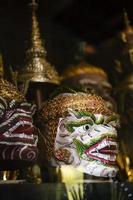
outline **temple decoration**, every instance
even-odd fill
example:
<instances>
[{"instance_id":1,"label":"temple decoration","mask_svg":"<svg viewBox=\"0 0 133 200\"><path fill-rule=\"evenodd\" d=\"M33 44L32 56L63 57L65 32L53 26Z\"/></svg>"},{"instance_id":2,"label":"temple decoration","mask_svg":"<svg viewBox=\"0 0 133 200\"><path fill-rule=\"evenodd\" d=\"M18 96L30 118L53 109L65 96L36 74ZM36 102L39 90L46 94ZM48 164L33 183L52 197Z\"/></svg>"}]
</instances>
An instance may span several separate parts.
<instances>
[{"instance_id":1,"label":"temple decoration","mask_svg":"<svg viewBox=\"0 0 133 200\"><path fill-rule=\"evenodd\" d=\"M121 45L121 51L120 55L115 61L116 66L116 70L118 73L118 78L117 82L118 82L125 78L128 74L133 72L133 27L132 27L128 17L128 15L126 11L124 11L124 22L125 26L123 31L120 34L120 42L122 42Z\"/></svg>"},{"instance_id":2,"label":"temple decoration","mask_svg":"<svg viewBox=\"0 0 133 200\"><path fill-rule=\"evenodd\" d=\"M0 77L3 78L4 74L3 61L2 54L0 54Z\"/></svg>"},{"instance_id":3,"label":"temple decoration","mask_svg":"<svg viewBox=\"0 0 133 200\"><path fill-rule=\"evenodd\" d=\"M132 148L132 144L133 136L131 131L133 128L133 88L133 73L129 73L125 78L125 79L120 82L115 91L118 103L118 108L119 112L121 115L121 127L123 134L120 135L121 141L120 139L121 144L121 148L123 153L124 167L127 174L127 176L129 180L133 180L133 163ZM128 159L128 163L127 161Z\"/></svg>"},{"instance_id":4,"label":"temple decoration","mask_svg":"<svg viewBox=\"0 0 133 200\"><path fill-rule=\"evenodd\" d=\"M109 109L108 108L105 102L102 98L95 95L79 92L73 93L62 93L45 103L43 108L40 114L39 121L40 130L43 136L43 140L39 143L42 159L47 160L53 166L72 166L76 169L90 175L101 177L115 177L117 173L118 169L116 165L116 157L118 149L117 140L116 142L117 134L116 128L118 124L118 116Z\"/></svg>"},{"instance_id":5,"label":"temple decoration","mask_svg":"<svg viewBox=\"0 0 133 200\"><path fill-rule=\"evenodd\" d=\"M1 78L0 81L0 156L1 164L0 168L5 167L6 169L6 167L10 170L11 165L11 161L13 166L17 166L16 162L19 161L29 162L34 161L36 160L38 152L37 147L38 138L36 129L33 124L32 116L35 112L35 107L28 103L27 102L23 94L20 93L12 84ZM3 161L7 161L9 162L8 166L2 165Z\"/></svg>"},{"instance_id":6,"label":"temple decoration","mask_svg":"<svg viewBox=\"0 0 133 200\"><path fill-rule=\"evenodd\" d=\"M130 23L127 12L125 10L124 15L125 29L121 34L121 37L123 41L126 45L126 50L125 48L126 54L128 51L129 55L130 61L133 65L133 29L131 25L130 24Z\"/></svg>"},{"instance_id":7,"label":"temple decoration","mask_svg":"<svg viewBox=\"0 0 133 200\"><path fill-rule=\"evenodd\" d=\"M120 165L124 172L125 170L128 180L133 180L133 166L132 145L132 135L131 131L133 127L132 125L133 123L132 115L133 113L133 66L133 28L128 17L128 15L126 11L124 13L124 18L125 26L124 30L121 33L121 38L123 43L123 47L122 52L118 60L117 65L121 69L119 73L119 80L114 92L118 103L118 112L120 113L121 117L121 129L120 140L121 158ZM123 166L124 166L124 170L123 170Z\"/></svg>"},{"instance_id":8,"label":"temple decoration","mask_svg":"<svg viewBox=\"0 0 133 200\"><path fill-rule=\"evenodd\" d=\"M57 72L53 66L46 60L46 51L43 45L42 39L41 39L39 27L36 15L36 12L38 5L35 1L36 0L33 0L31 4L30 4L32 8L32 26L31 43L31 47L27 50L26 55L26 61L25 65L18 75L18 82L22 82L25 83L23 90L26 95L29 85L27 85L31 82L32 83L41 83L39 84L46 83L59 84L59 77Z\"/></svg>"},{"instance_id":9,"label":"temple decoration","mask_svg":"<svg viewBox=\"0 0 133 200\"><path fill-rule=\"evenodd\" d=\"M109 108L113 110L116 110L116 104L112 97L111 96L112 87L110 83L109 82L107 73L100 67L89 64L85 62L82 62L77 65L68 67L64 72L62 76L62 83L67 85L71 87L72 86L81 86L86 91L92 90L98 95L105 99L107 103Z\"/></svg>"}]
</instances>

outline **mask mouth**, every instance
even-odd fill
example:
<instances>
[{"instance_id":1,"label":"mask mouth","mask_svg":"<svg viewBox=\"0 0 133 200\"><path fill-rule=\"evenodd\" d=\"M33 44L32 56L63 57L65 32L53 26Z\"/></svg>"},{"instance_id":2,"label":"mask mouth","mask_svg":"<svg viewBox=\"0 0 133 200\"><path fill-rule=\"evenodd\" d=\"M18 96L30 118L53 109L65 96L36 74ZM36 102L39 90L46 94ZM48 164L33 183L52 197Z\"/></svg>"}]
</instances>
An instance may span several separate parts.
<instances>
[{"instance_id":1,"label":"mask mouth","mask_svg":"<svg viewBox=\"0 0 133 200\"><path fill-rule=\"evenodd\" d=\"M110 137L106 138L105 138L101 140L102 141L96 143L84 151L84 152L87 156L88 157L94 160L99 161L104 164L111 165L115 165L116 163L116 155L118 152L118 145L115 139Z\"/></svg>"},{"instance_id":2,"label":"mask mouth","mask_svg":"<svg viewBox=\"0 0 133 200\"><path fill-rule=\"evenodd\" d=\"M14 113L4 122L0 124L0 129L1 133L0 138L0 144L13 145L23 145L32 146L36 146L37 140L37 138L35 134L34 136L35 128L33 125L31 116L27 114L20 112L22 113Z\"/></svg>"}]
</instances>

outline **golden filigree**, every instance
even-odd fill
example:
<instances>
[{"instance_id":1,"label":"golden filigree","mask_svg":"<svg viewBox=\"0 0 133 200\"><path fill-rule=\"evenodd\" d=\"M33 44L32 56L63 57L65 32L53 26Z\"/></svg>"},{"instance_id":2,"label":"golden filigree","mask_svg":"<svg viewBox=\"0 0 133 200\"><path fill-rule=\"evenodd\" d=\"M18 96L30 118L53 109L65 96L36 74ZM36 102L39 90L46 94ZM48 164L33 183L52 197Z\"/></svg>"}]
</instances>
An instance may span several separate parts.
<instances>
[{"instance_id":1,"label":"golden filigree","mask_svg":"<svg viewBox=\"0 0 133 200\"><path fill-rule=\"evenodd\" d=\"M59 84L59 76L57 72L53 66L46 60L46 51L43 45L43 43L41 39L39 27L36 15L37 3L33 0L31 5L32 7L32 26L31 43L31 47L27 50L26 55L26 63L24 67L20 72L18 75L18 81L22 82L26 81L39 82L48 82L56 84Z\"/></svg>"},{"instance_id":2,"label":"golden filigree","mask_svg":"<svg viewBox=\"0 0 133 200\"><path fill-rule=\"evenodd\" d=\"M44 105L42 113L44 118L46 120L50 118L53 119L60 117L64 117L64 116L68 115L68 109L72 109L78 112L78 111L82 111L89 112L94 114L98 114L111 115L113 112L107 108L105 101L100 97L93 94L89 94L78 92L74 94L68 93L59 95L45 104Z\"/></svg>"},{"instance_id":3,"label":"golden filigree","mask_svg":"<svg viewBox=\"0 0 133 200\"><path fill-rule=\"evenodd\" d=\"M0 95L1 97L6 99L13 100L13 99L20 102L23 101L25 101L25 99L24 95L19 92L16 87L9 82L1 78L0 81Z\"/></svg>"}]
</instances>

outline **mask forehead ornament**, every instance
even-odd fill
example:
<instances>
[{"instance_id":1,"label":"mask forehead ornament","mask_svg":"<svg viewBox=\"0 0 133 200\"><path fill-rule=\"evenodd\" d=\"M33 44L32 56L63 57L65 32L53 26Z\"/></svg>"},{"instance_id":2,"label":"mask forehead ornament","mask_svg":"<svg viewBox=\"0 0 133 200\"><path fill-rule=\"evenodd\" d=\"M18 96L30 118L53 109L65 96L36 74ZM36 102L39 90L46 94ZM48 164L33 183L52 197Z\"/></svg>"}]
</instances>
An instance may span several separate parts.
<instances>
[{"instance_id":1,"label":"mask forehead ornament","mask_svg":"<svg viewBox=\"0 0 133 200\"><path fill-rule=\"evenodd\" d=\"M71 165L84 172L91 175L105 177L114 177L118 170L116 166L116 156L118 149L117 140L116 142L117 134L116 128L118 120L118 116L108 109L103 99L97 96L84 93L77 93L73 94L69 93L65 93L60 95L59 95L45 105L42 111L42 118L41 116L42 124L45 120L47 133L45 132L45 145L46 154L49 155L49 160L53 166Z\"/></svg>"}]
</instances>

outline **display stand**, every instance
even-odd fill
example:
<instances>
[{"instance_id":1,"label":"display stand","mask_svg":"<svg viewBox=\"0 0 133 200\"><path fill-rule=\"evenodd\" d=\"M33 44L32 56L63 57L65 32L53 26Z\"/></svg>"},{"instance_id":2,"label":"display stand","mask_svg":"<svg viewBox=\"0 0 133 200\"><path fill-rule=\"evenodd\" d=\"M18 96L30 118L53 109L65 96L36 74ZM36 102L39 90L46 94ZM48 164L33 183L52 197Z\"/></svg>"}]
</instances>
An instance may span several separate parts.
<instances>
[{"instance_id":1,"label":"display stand","mask_svg":"<svg viewBox=\"0 0 133 200\"><path fill-rule=\"evenodd\" d=\"M133 199L133 193L132 195L133 189L133 183L125 182L126 183L110 182L97 182L83 183L83 189L84 193L82 197L80 187L81 183L73 184L69 184L70 189L69 191L72 195L72 196L68 198L68 191L66 191L66 185L62 183L63 184L59 183L52 184L52 183L39 184L39 185L35 184L31 184L20 182L11 182L11 184L10 185L8 181L5 185L3 182L0 182L0 200L12 200L10 199L17 200L65 200L69 199L74 200L82 200L80 199L89 200L124 200Z\"/></svg>"}]
</instances>

